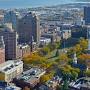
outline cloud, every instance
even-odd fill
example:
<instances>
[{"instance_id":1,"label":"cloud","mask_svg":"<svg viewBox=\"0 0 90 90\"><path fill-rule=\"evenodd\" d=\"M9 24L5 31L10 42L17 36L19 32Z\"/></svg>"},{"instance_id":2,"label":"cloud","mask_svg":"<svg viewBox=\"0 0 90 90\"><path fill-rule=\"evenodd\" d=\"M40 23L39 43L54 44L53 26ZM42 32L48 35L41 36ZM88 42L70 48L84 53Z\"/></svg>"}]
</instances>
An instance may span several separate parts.
<instances>
[{"instance_id":1,"label":"cloud","mask_svg":"<svg viewBox=\"0 0 90 90\"><path fill-rule=\"evenodd\" d=\"M78 2L90 2L90 0L75 0Z\"/></svg>"}]
</instances>

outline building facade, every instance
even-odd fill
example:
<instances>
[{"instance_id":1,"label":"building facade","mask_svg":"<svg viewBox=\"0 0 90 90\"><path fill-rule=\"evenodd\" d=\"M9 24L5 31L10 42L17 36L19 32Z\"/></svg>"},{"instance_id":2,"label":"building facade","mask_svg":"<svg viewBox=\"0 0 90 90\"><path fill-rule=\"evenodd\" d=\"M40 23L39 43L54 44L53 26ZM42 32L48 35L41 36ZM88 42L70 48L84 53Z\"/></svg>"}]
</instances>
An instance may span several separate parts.
<instances>
[{"instance_id":1,"label":"building facade","mask_svg":"<svg viewBox=\"0 0 90 90\"><path fill-rule=\"evenodd\" d=\"M88 50L90 53L90 26L87 26L87 32L88 44Z\"/></svg>"},{"instance_id":2,"label":"building facade","mask_svg":"<svg viewBox=\"0 0 90 90\"><path fill-rule=\"evenodd\" d=\"M43 76L46 72L46 71L37 67L36 68L32 68L26 71L22 74L13 80L14 83L18 86L22 88L28 87L29 89L33 90L34 88L40 81L41 76Z\"/></svg>"},{"instance_id":3,"label":"building facade","mask_svg":"<svg viewBox=\"0 0 90 90\"><path fill-rule=\"evenodd\" d=\"M12 59L16 59L17 57L16 53L17 55L16 51L17 53L16 49L17 51L17 43L16 32L11 32L5 31L4 34L5 47L5 51L6 55L5 53L6 59L7 60Z\"/></svg>"},{"instance_id":4,"label":"building facade","mask_svg":"<svg viewBox=\"0 0 90 90\"><path fill-rule=\"evenodd\" d=\"M40 22L38 17L34 14L30 12L31 13L26 14L25 16L20 19L19 18L18 25L18 31L17 29L19 36L19 42L22 43L30 43L28 44L32 43L32 38L33 36L33 41L37 43L38 44L39 44L40 38Z\"/></svg>"},{"instance_id":5,"label":"building facade","mask_svg":"<svg viewBox=\"0 0 90 90\"><path fill-rule=\"evenodd\" d=\"M22 57L30 55L30 50L31 52L30 48L31 49L29 45L25 44L27 45L18 45L20 54L21 54L21 58Z\"/></svg>"},{"instance_id":6,"label":"building facade","mask_svg":"<svg viewBox=\"0 0 90 90\"><path fill-rule=\"evenodd\" d=\"M5 47L3 37L2 35L0 38L0 64L5 62Z\"/></svg>"},{"instance_id":7,"label":"building facade","mask_svg":"<svg viewBox=\"0 0 90 90\"><path fill-rule=\"evenodd\" d=\"M84 7L84 16L85 24L88 25L90 24L90 7Z\"/></svg>"},{"instance_id":8,"label":"building facade","mask_svg":"<svg viewBox=\"0 0 90 90\"><path fill-rule=\"evenodd\" d=\"M0 64L0 80L2 81L9 82L13 80L13 78L17 77L19 75L23 72L23 62L20 60L13 60L15 61L10 60L8 61L7 61L4 63Z\"/></svg>"},{"instance_id":9,"label":"building facade","mask_svg":"<svg viewBox=\"0 0 90 90\"><path fill-rule=\"evenodd\" d=\"M4 23L12 23L12 28L15 30L17 30L17 26L18 20L20 16L20 13L15 11L7 11L4 15Z\"/></svg>"},{"instance_id":10,"label":"building facade","mask_svg":"<svg viewBox=\"0 0 90 90\"><path fill-rule=\"evenodd\" d=\"M1 35L3 36L5 47L5 59L8 60L12 60L17 58L17 33L12 29L11 24L7 24L4 29L4 30L1 31L0 34Z\"/></svg>"}]
</instances>

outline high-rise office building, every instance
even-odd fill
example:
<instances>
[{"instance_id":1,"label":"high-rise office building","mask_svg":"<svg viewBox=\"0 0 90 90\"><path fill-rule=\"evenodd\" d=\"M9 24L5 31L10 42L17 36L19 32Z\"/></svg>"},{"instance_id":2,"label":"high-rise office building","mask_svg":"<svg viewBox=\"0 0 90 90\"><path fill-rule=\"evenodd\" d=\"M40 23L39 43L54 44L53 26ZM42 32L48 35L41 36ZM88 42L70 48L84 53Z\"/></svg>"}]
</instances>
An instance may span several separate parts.
<instances>
[{"instance_id":1,"label":"high-rise office building","mask_svg":"<svg viewBox=\"0 0 90 90\"><path fill-rule=\"evenodd\" d=\"M5 29L1 32L2 34L1 35L3 36L5 45L5 59L8 60L16 59L17 57L17 33L11 28L11 24L7 24L5 27Z\"/></svg>"},{"instance_id":2,"label":"high-rise office building","mask_svg":"<svg viewBox=\"0 0 90 90\"><path fill-rule=\"evenodd\" d=\"M20 17L21 16L19 12L13 11L7 11L4 15L4 23L12 23L12 28L15 30L17 30L17 26L18 20Z\"/></svg>"},{"instance_id":3,"label":"high-rise office building","mask_svg":"<svg viewBox=\"0 0 90 90\"><path fill-rule=\"evenodd\" d=\"M84 7L84 16L85 24L88 25L90 24L90 7Z\"/></svg>"},{"instance_id":4,"label":"high-rise office building","mask_svg":"<svg viewBox=\"0 0 90 90\"><path fill-rule=\"evenodd\" d=\"M28 13L23 17L20 19L19 18L18 25L18 31L17 29L19 36L19 42L22 43L30 43L28 44L32 43L32 39L33 37L33 42L37 42L35 43L39 44L40 38L40 21L38 17L39 16L37 16L34 14L30 12L31 13Z\"/></svg>"},{"instance_id":5,"label":"high-rise office building","mask_svg":"<svg viewBox=\"0 0 90 90\"><path fill-rule=\"evenodd\" d=\"M3 36L0 36L0 64L5 62L5 46L3 38Z\"/></svg>"}]
</instances>

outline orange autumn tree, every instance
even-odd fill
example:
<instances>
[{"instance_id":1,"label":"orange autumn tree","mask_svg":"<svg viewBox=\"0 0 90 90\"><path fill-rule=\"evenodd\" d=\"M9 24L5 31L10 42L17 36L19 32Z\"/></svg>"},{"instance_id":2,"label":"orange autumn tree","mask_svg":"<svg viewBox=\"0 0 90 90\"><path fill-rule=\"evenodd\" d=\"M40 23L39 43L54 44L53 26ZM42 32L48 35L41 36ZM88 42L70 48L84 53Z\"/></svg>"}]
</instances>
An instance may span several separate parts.
<instances>
[{"instance_id":1,"label":"orange autumn tree","mask_svg":"<svg viewBox=\"0 0 90 90\"><path fill-rule=\"evenodd\" d=\"M88 65L90 64L90 54L83 54L79 56L78 61L80 63Z\"/></svg>"},{"instance_id":2,"label":"orange autumn tree","mask_svg":"<svg viewBox=\"0 0 90 90\"><path fill-rule=\"evenodd\" d=\"M38 54L33 53L23 58L24 63L29 64L38 64L44 62L45 62L45 58L38 55Z\"/></svg>"},{"instance_id":3,"label":"orange autumn tree","mask_svg":"<svg viewBox=\"0 0 90 90\"><path fill-rule=\"evenodd\" d=\"M37 54L39 53L33 53L23 58L23 60L25 64L29 64L33 66L38 66L42 68L49 68L50 67L52 63L49 63L47 59L46 58L39 55Z\"/></svg>"}]
</instances>

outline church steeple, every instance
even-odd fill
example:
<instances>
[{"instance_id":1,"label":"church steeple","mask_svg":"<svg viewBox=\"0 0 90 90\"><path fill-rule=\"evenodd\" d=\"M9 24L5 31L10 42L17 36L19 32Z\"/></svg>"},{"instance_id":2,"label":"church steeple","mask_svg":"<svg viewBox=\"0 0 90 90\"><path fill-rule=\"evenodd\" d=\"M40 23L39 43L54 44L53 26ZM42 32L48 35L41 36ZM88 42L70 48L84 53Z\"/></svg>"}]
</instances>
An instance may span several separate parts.
<instances>
[{"instance_id":1,"label":"church steeple","mask_svg":"<svg viewBox=\"0 0 90 90\"><path fill-rule=\"evenodd\" d=\"M77 64L77 57L75 52L73 58L73 63Z\"/></svg>"}]
</instances>

